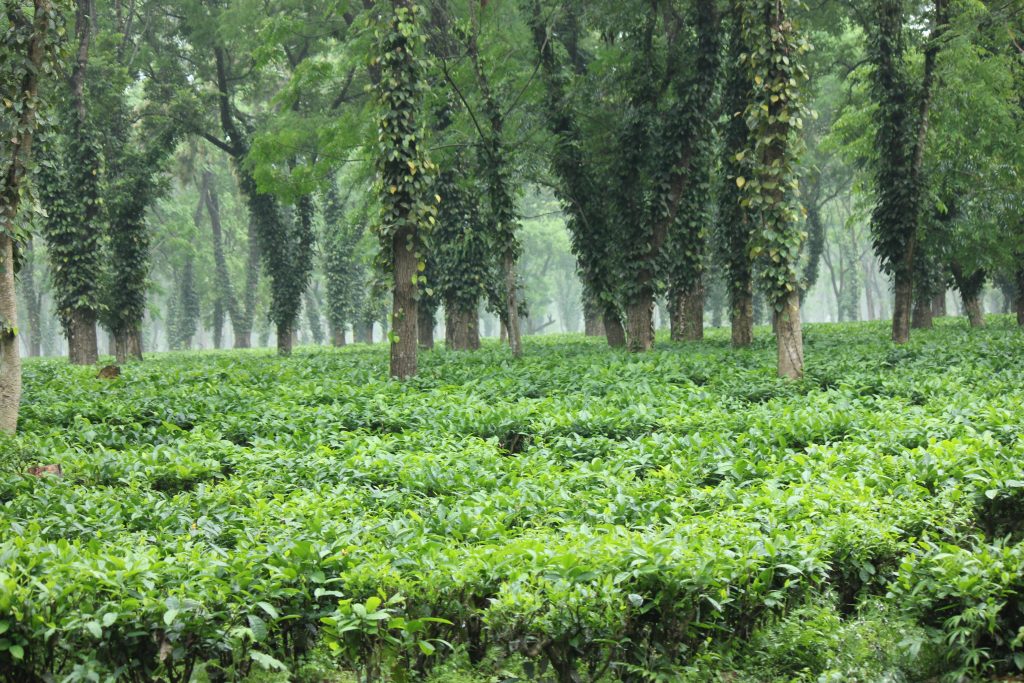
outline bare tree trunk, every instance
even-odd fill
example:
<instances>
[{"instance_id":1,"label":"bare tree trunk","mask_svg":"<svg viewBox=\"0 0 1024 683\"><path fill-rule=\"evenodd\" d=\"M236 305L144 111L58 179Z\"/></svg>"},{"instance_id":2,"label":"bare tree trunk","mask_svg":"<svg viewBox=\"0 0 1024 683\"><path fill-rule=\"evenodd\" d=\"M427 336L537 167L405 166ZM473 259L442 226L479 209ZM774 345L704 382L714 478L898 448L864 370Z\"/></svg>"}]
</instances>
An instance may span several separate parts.
<instances>
[{"instance_id":1,"label":"bare tree trunk","mask_svg":"<svg viewBox=\"0 0 1024 683\"><path fill-rule=\"evenodd\" d=\"M704 339L704 316L705 290L702 278L688 290L677 294L670 302L671 334L673 341L699 341Z\"/></svg>"},{"instance_id":2,"label":"bare tree trunk","mask_svg":"<svg viewBox=\"0 0 1024 683\"><path fill-rule=\"evenodd\" d=\"M17 336L17 309L15 285L13 241L7 233L0 229L0 431L15 433L17 426L22 383L21 374L20 341ZM3 216L4 223L1 227L7 229L7 216Z\"/></svg>"},{"instance_id":3,"label":"bare tree trunk","mask_svg":"<svg viewBox=\"0 0 1024 683\"><path fill-rule=\"evenodd\" d=\"M749 287L745 293L735 301L731 313L731 341L733 347L740 348L751 345L753 341L754 313L753 295Z\"/></svg>"},{"instance_id":4,"label":"bare tree trunk","mask_svg":"<svg viewBox=\"0 0 1024 683\"><path fill-rule=\"evenodd\" d=\"M932 299L931 305L932 311L932 317L943 317L947 316L946 296L944 291L943 293L935 295Z\"/></svg>"},{"instance_id":5,"label":"bare tree trunk","mask_svg":"<svg viewBox=\"0 0 1024 683\"><path fill-rule=\"evenodd\" d=\"M963 307L972 328L984 327L985 325L981 296L986 278L986 272L982 269L977 269L968 276L963 271L961 264L954 260L950 266L956 286L961 295Z\"/></svg>"},{"instance_id":6,"label":"bare tree trunk","mask_svg":"<svg viewBox=\"0 0 1024 683\"><path fill-rule=\"evenodd\" d=\"M910 333L911 312L913 299L912 267L899 268L895 275L894 295L892 329L892 341L898 344L905 344L909 341ZM912 256L907 260L912 264L913 260Z\"/></svg>"},{"instance_id":7,"label":"bare tree trunk","mask_svg":"<svg viewBox=\"0 0 1024 683\"><path fill-rule=\"evenodd\" d=\"M603 314L603 324L608 345L612 348L622 348L626 346L626 332L623 327L620 315L613 307L607 307Z\"/></svg>"},{"instance_id":8,"label":"bare tree trunk","mask_svg":"<svg viewBox=\"0 0 1024 683\"><path fill-rule=\"evenodd\" d=\"M112 354L115 358L115 362L119 365L126 363L128 358L128 334L125 332L120 332L112 334L110 338L113 350Z\"/></svg>"},{"instance_id":9,"label":"bare tree trunk","mask_svg":"<svg viewBox=\"0 0 1024 683\"><path fill-rule=\"evenodd\" d=\"M332 324L330 330L331 342L334 347L341 347L346 346L346 331L344 326L336 326Z\"/></svg>"},{"instance_id":10,"label":"bare tree trunk","mask_svg":"<svg viewBox=\"0 0 1024 683\"><path fill-rule=\"evenodd\" d=\"M23 245L23 263L18 277L20 281L28 319L28 337L27 352L30 357L37 357L41 355L42 340L41 319L41 295L37 290L35 278L36 261L37 257L34 253L33 240L30 235Z\"/></svg>"},{"instance_id":11,"label":"bare tree trunk","mask_svg":"<svg viewBox=\"0 0 1024 683\"><path fill-rule=\"evenodd\" d=\"M215 349L220 349L222 345L222 339L224 319L224 313L223 298L219 296L215 299L212 320L212 328L213 344Z\"/></svg>"},{"instance_id":12,"label":"bare tree trunk","mask_svg":"<svg viewBox=\"0 0 1024 683\"><path fill-rule=\"evenodd\" d=\"M1020 268L1016 274L1016 290L1015 305L1017 321L1018 325L1024 327L1024 268Z\"/></svg>"},{"instance_id":13,"label":"bare tree trunk","mask_svg":"<svg viewBox=\"0 0 1024 683\"><path fill-rule=\"evenodd\" d=\"M137 329L128 333L127 338L127 357L132 360L143 361L143 350L142 329Z\"/></svg>"},{"instance_id":14,"label":"bare tree trunk","mask_svg":"<svg viewBox=\"0 0 1024 683\"><path fill-rule=\"evenodd\" d=\"M393 303L391 321L390 376L402 380L415 376L418 370L417 348L418 334L417 288L413 280L417 273L417 258L408 246L413 240L410 227L403 227L395 232L392 241L394 264L394 278Z\"/></svg>"},{"instance_id":15,"label":"bare tree trunk","mask_svg":"<svg viewBox=\"0 0 1024 683\"><path fill-rule=\"evenodd\" d=\"M504 255L503 264L505 279L506 311L506 325L509 345L514 357L520 357L522 353L522 345L517 295L515 261L514 252L509 248Z\"/></svg>"},{"instance_id":16,"label":"bare tree trunk","mask_svg":"<svg viewBox=\"0 0 1024 683\"><path fill-rule=\"evenodd\" d=\"M85 309L76 309L71 312L67 325L67 334L69 361L76 365L88 365L95 364L98 359L98 344L96 326L96 316L93 311Z\"/></svg>"},{"instance_id":17,"label":"bare tree trunk","mask_svg":"<svg viewBox=\"0 0 1024 683\"><path fill-rule=\"evenodd\" d=\"M654 299L652 291L645 289L635 295L633 299L626 306L626 334L629 351L633 353L643 353L652 350L654 343L654 325L653 321Z\"/></svg>"},{"instance_id":18,"label":"bare tree trunk","mask_svg":"<svg viewBox=\"0 0 1024 683\"><path fill-rule=\"evenodd\" d=\"M446 346L449 350L460 351L471 351L480 349L479 322L477 310L461 310L455 305L446 306Z\"/></svg>"},{"instance_id":19,"label":"bare tree trunk","mask_svg":"<svg viewBox=\"0 0 1024 683\"><path fill-rule=\"evenodd\" d=\"M914 302L912 321L912 327L915 329L931 329L933 325L932 300L929 298L917 297Z\"/></svg>"},{"instance_id":20,"label":"bare tree trunk","mask_svg":"<svg viewBox=\"0 0 1024 683\"><path fill-rule=\"evenodd\" d=\"M419 347L426 350L432 350L434 347L435 312L430 310L426 306L418 305L418 325Z\"/></svg>"},{"instance_id":21,"label":"bare tree trunk","mask_svg":"<svg viewBox=\"0 0 1024 683\"><path fill-rule=\"evenodd\" d=\"M985 327L985 322L982 302L980 296L975 295L970 297L965 297L963 303L971 328L980 328Z\"/></svg>"},{"instance_id":22,"label":"bare tree trunk","mask_svg":"<svg viewBox=\"0 0 1024 683\"><path fill-rule=\"evenodd\" d=\"M866 258L862 258L861 264L864 275L865 296L867 311L867 320L873 320L877 319L876 315L874 294L872 280L873 274L869 266L869 262Z\"/></svg>"},{"instance_id":23,"label":"bare tree trunk","mask_svg":"<svg viewBox=\"0 0 1024 683\"><path fill-rule=\"evenodd\" d=\"M248 241L248 252L246 266L246 288L243 294L243 301L242 320L237 327L232 320L234 336L234 348L238 349L251 347L252 328L255 317L257 291L259 276L259 248L256 227L254 221L250 218L247 237Z\"/></svg>"},{"instance_id":24,"label":"bare tree trunk","mask_svg":"<svg viewBox=\"0 0 1024 683\"><path fill-rule=\"evenodd\" d=\"M802 328L800 316L800 294L795 288L786 298L783 310L775 315L778 359L778 373L780 377L794 379L802 377L804 365L804 357L802 339Z\"/></svg>"},{"instance_id":25,"label":"bare tree trunk","mask_svg":"<svg viewBox=\"0 0 1024 683\"><path fill-rule=\"evenodd\" d=\"M584 332L586 336L605 336L605 331L599 308L585 298L583 307L584 317Z\"/></svg>"}]
</instances>

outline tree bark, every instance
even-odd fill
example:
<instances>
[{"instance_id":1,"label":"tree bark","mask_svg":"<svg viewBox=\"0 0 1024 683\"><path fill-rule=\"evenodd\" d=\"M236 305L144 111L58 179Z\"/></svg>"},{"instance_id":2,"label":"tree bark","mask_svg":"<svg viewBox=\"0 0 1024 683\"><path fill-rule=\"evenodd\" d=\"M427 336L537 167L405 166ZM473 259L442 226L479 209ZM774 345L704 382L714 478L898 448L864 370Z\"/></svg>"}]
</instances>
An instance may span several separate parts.
<instances>
[{"instance_id":1,"label":"tree bark","mask_svg":"<svg viewBox=\"0 0 1024 683\"><path fill-rule=\"evenodd\" d=\"M20 350L17 332L17 309L15 285L13 241L6 232L0 229L0 430L13 434L17 427L22 383ZM0 228L7 229L9 224L7 216L3 216L4 223Z\"/></svg>"},{"instance_id":2,"label":"tree bark","mask_svg":"<svg viewBox=\"0 0 1024 683\"><path fill-rule=\"evenodd\" d=\"M522 345L517 295L515 260L515 255L511 249L507 249L504 254L503 261L503 266L505 281L505 292L506 300L505 315L507 319L505 322L510 348L514 357L520 357L522 353Z\"/></svg>"},{"instance_id":3,"label":"tree bark","mask_svg":"<svg viewBox=\"0 0 1024 683\"><path fill-rule=\"evenodd\" d=\"M980 328L985 327L985 321L983 307L980 296L964 297L964 306L971 328Z\"/></svg>"},{"instance_id":4,"label":"tree bark","mask_svg":"<svg viewBox=\"0 0 1024 683\"><path fill-rule=\"evenodd\" d=\"M673 341L701 341L704 337L704 315L705 289L702 278L687 291L677 293L670 303L671 331L671 337Z\"/></svg>"},{"instance_id":5,"label":"tree bark","mask_svg":"<svg viewBox=\"0 0 1024 683\"><path fill-rule=\"evenodd\" d=\"M419 348L426 350L433 350L434 344L435 312L422 305L418 305L418 326Z\"/></svg>"},{"instance_id":6,"label":"tree bark","mask_svg":"<svg viewBox=\"0 0 1024 683\"><path fill-rule=\"evenodd\" d=\"M127 351L128 345L127 334L123 332L119 332L110 336L112 351L116 364L121 365L127 362Z\"/></svg>"},{"instance_id":7,"label":"tree bark","mask_svg":"<svg viewBox=\"0 0 1024 683\"><path fill-rule=\"evenodd\" d=\"M446 346L449 350L458 351L474 351L480 349L479 322L477 310L462 310L455 305L446 306Z\"/></svg>"},{"instance_id":8,"label":"tree bark","mask_svg":"<svg viewBox=\"0 0 1024 683\"><path fill-rule=\"evenodd\" d=\"M753 342L754 310L753 294L749 286L742 296L738 296L734 293L735 300L731 311L731 342L733 347L738 348L750 346Z\"/></svg>"},{"instance_id":9,"label":"tree bark","mask_svg":"<svg viewBox=\"0 0 1024 683\"><path fill-rule=\"evenodd\" d=\"M915 298L911 324L913 329L931 329L933 326L933 321L932 302L931 298L920 297Z\"/></svg>"},{"instance_id":10,"label":"tree bark","mask_svg":"<svg viewBox=\"0 0 1024 683\"><path fill-rule=\"evenodd\" d=\"M979 328L985 326L984 314L981 300L981 296L986 278L986 272L982 269L978 269L966 276L959 262L953 261L950 266L956 286L961 295L963 307L972 328Z\"/></svg>"},{"instance_id":11,"label":"tree bark","mask_svg":"<svg viewBox=\"0 0 1024 683\"><path fill-rule=\"evenodd\" d=\"M96 316L93 311L86 309L74 309L70 314L67 323L67 334L69 361L76 365L88 365L95 364L98 359L98 344L96 326Z\"/></svg>"},{"instance_id":12,"label":"tree bark","mask_svg":"<svg viewBox=\"0 0 1024 683\"><path fill-rule=\"evenodd\" d=\"M390 376L402 380L415 376L417 372L418 317L417 306L417 288L413 280L418 274L416 256L407 246L414 241L411 227L403 227L396 231L392 239L394 266L394 279L393 302L391 321Z\"/></svg>"},{"instance_id":13,"label":"tree bark","mask_svg":"<svg viewBox=\"0 0 1024 683\"><path fill-rule=\"evenodd\" d=\"M37 357L41 355L42 340L41 319L41 295L37 289L35 279L35 266L36 258L33 246L33 240L30 235L23 245L23 261L22 268L18 276L22 286L23 299L25 303L28 321L28 337L27 352L30 357Z\"/></svg>"},{"instance_id":14,"label":"tree bark","mask_svg":"<svg viewBox=\"0 0 1024 683\"><path fill-rule=\"evenodd\" d=\"M627 336L628 348L631 353L643 353L652 350L654 345L654 325L653 321L654 303L653 292L644 288L627 304L626 311Z\"/></svg>"},{"instance_id":15,"label":"tree bark","mask_svg":"<svg viewBox=\"0 0 1024 683\"><path fill-rule=\"evenodd\" d=\"M612 348L622 348L626 346L626 333L623 327L620 315L613 307L607 307L603 314L603 324L608 345Z\"/></svg>"},{"instance_id":16,"label":"tree bark","mask_svg":"<svg viewBox=\"0 0 1024 683\"><path fill-rule=\"evenodd\" d=\"M344 326L336 326L332 325L330 330L331 338L331 342L334 347L341 347L346 346L346 331Z\"/></svg>"},{"instance_id":17,"label":"tree bark","mask_svg":"<svg viewBox=\"0 0 1024 683\"><path fill-rule=\"evenodd\" d=\"M800 294L794 287L785 300L783 310L774 316L776 323L776 335L778 359L778 375L784 378L797 379L803 376L804 358L802 339L802 328L800 316Z\"/></svg>"},{"instance_id":18,"label":"tree bark","mask_svg":"<svg viewBox=\"0 0 1024 683\"><path fill-rule=\"evenodd\" d=\"M214 348L219 350L222 346L222 340L224 317L223 298L219 296L215 299L212 317L212 335Z\"/></svg>"},{"instance_id":19,"label":"tree bark","mask_svg":"<svg viewBox=\"0 0 1024 683\"><path fill-rule=\"evenodd\" d=\"M142 332L141 328L128 333L127 340L127 355L130 360L143 361L143 345Z\"/></svg>"},{"instance_id":20,"label":"tree bark","mask_svg":"<svg viewBox=\"0 0 1024 683\"><path fill-rule=\"evenodd\" d=\"M892 326L892 341L897 344L908 344L910 334L911 312L913 300L913 290L912 269L909 265L913 263L912 252L907 267L899 269L895 274Z\"/></svg>"},{"instance_id":21,"label":"tree bark","mask_svg":"<svg viewBox=\"0 0 1024 683\"><path fill-rule=\"evenodd\" d=\"M255 318L256 299L259 276L259 260L260 254L256 228L254 220L250 217L247 233L248 247L248 253L246 265L246 280L243 301L242 320L237 327L232 323L234 337L234 349L251 348L251 339L253 322Z\"/></svg>"},{"instance_id":22,"label":"tree bark","mask_svg":"<svg viewBox=\"0 0 1024 683\"><path fill-rule=\"evenodd\" d=\"M1015 302L1016 316L1018 325L1024 327L1024 268L1020 268L1016 274L1016 293Z\"/></svg>"},{"instance_id":23,"label":"tree bark","mask_svg":"<svg viewBox=\"0 0 1024 683\"><path fill-rule=\"evenodd\" d=\"M278 355L285 357L290 356L292 352L294 341L294 331L291 326L283 323L276 324L276 346Z\"/></svg>"},{"instance_id":24,"label":"tree bark","mask_svg":"<svg viewBox=\"0 0 1024 683\"><path fill-rule=\"evenodd\" d=\"M604 336L605 332L599 308L585 299L583 304L584 324L584 332L586 336Z\"/></svg>"},{"instance_id":25,"label":"tree bark","mask_svg":"<svg viewBox=\"0 0 1024 683\"><path fill-rule=\"evenodd\" d=\"M946 296L944 291L943 293L935 295L932 299L931 305L932 311L932 317L943 317L947 316Z\"/></svg>"}]
</instances>

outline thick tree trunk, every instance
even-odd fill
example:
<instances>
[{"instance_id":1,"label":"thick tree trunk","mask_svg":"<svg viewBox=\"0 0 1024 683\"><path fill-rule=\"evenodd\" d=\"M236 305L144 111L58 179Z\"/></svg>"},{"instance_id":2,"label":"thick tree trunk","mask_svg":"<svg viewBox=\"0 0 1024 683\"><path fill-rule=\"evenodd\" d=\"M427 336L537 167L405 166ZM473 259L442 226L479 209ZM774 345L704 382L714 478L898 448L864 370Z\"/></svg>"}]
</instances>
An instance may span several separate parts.
<instances>
[{"instance_id":1,"label":"thick tree trunk","mask_svg":"<svg viewBox=\"0 0 1024 683\"><path fill-rule=\"evenodd\" d=\"M292 352L294 341L294 331L290 325L278 323L276 326L276 342L277 352L279 356L290 356Z\"/></svg>"},{"instance_id":2,"label":"thick tree trunk","mask_svg":"<svg viewBox=\"0 0 1024 683\"><path fill-rule=\"evenodd\" d=\"M479 322L479 317L476 309L468 310L461 310L455 305L446 306L446 348L455 351L474 351L480 349Z\"/></svg>"},{"instance_id":3,"label":"thick tree trunk","mask_svg":"<svg viewBox=\"0 0 1024 683\"><path fill-rule=\"evenodd\" d=\"M17 309L14 268L13 242L7 234L0 229L0 431L14 433L17 427L22 383L21 374L20 341L16 333L17 325ZM4 223L0 223L0 228L6 229L6 216L2 216Z\"/></svg>"},{"instance_id":4,"label":"thick tree trunk","mask_svg":"<svg viewBox=\"0 0 1024 683\"><path fill-rule=\"evenodd\" d=\"M626 333L629 351L633 353L643 353L652 350L654 345L654 325L653 321L654 303L653 293L649 290L642 290L627 304L626 311L627 328Z\"/></svg>"},{"instance_id":5,"label":"thick tree trunk","mask_svg":"<svg viewBox=\"0 0 1024 683\"><path fill-rule=\"evenodd\" d=\"M422 305L418 306L418 324L419 348L426 350L432 350L434 347L435 312Z\"/></svg>"},{"instance_id":6,"label":"thick tree trunk","mask_svg":"<svg viewBox=\"0 0 1024 683\"><path fill-rule=\"evenodd\" d=\"M119 365L126 364L128 357L128 333L121 331L111 335L110 339L112 346L112 354L115 358L115 362Z\"/></svg>"},{"instance_id":7,"label":"thick tree trunk","mask_svg":"<svg viewBox=\"0 0 1024 683\"><path fill-rule=\"evenodd\" d=\"M67 334L69 361L76 365L88 365L95 364L98 359L98 344L96 326L96 316L93 311L85 309L76 309L71 312L67 326Z\"/></svg>"},{"instance_id":8,"label":"thick tree trunk","mask_svg":"<svg viewBox=\"0 0 1024 683\"><path fill-rule=\"evenodd\" d=\"M911 313L913 300L913 292L912 269L908 267L897 271L895 275L892 327L892 341L899 345L908 343L910 336ZM912 264L912 258L908 259Z\"/></svg>"},{"instance_id":9,"label":"thick tree trunk","mask_svg":"<svg viewBox=\"0 0 1024 683\"><path fill-rule=\"evenodd\" d=\"M354 324L353 329L354 341L357 343L373 344L373 323L362 322L360 323Z\"/></svg>"},{"instance_id":10,"label":"thick tree trunk","mask_svg":"<svg viewBox=\"0 0 1024 683\"><path fill-rule=\"evenodd\" d=\"M735 299L731 312L731 342L733 347L740 348L750 346L753 341L754 313L754 304L752 291L748 288L742 295L733 294Z\"/></svg>"},{"instance_id":11,"label":"thick tree trunk","mask_svg":"<svg viewBox=\"0 0 1024 683\"><path fill-rule=\"evenodd\" d=\"M947 309L945 292L934 296L931 303L932 317L943 317L947 316Z\"/></svg>"},{"instance_id":12,"label":"thick tree trunk","mask_svg":"<svg viewBox=\"0 0 1024 683\"><path fill-rule=\"evenodd\" d=\"M914 302L912 318L912 328L917 329L929 329L933 327L933 321L932 302L931 298L917 297Z\"/></svg>"},{"instance_id":13,"label":"thick tree trunk","mask_svg":"<svg viewBox=\"0 0 1024 683\"><path fill-rule=\"evenodd\" d=\"M671 334L673 341L699 341L704 339L704 316L705 290L702 279L687 291L679 293L670 304L672 329Z\"/></svg>"},{"instance_id":14,"label":"thick tree trunk","mask_svg":"<svg viewBox=\"0 0 1024 683\"><path fill-rule=\"evenodd\" d=\"M970 327L975 328L981 328L985 326L985 321L981 297L977 295L967 297L965 296L963 302L965 311L969 321Z\"/></svg>"},{"instance_id":15,"label":"thick tree trunk","mask_svg":"<svg viewBox=\"0 0 1024 683\"><path fill-rule=\"evenodd\" d=\"M391 377L402 380L415 376L418 370L417 361L418 330L417 289L413 279L417 274L417 257L407 246L413 241L410 228L406 227L395 232L392 241L394 264L393 270L394 276L393 303L391 321L390 373Z\"/></svg>"},{"instance_id":16,"label":"thick tree trunk","mask_svg":"<svg viewBox=\"0 0 1024 683\"><path fill-rule=\"evenodd\" d=\"M127 355L130 360L143 361L143 347L142 330L140 328L129 333L127 337Z\"/></svg>"},{"instance_id":17,"label":"thick tree trunk","mask_svg":"<svg viewBox=\"0 0 1024 683\"><path fill-rule=\"evenodd\" d=\"M605 309L603 316L603 324L608 345L612 348L622 348L626 346L626 333L623 327L620 315L612 306Z\"/></svg>"},{"instance_id":18,"label":"thick tree trunk","mask_svg":"<svg viewBox=\"0 0 1024 683\"><path fill-rule=\"evenodd\" d=\"M344 326L336 326L332 325L330 330L331 338L331 342L334 347L341 347L346 346L346 331Z\"/></svg>"},{"instance_id":19,"label":"thick tree trunk","mask_svg":"<svg viewBox=\"0 0 1024 683\"><path fill-rule=\"evenodd\" d=\"M957 289L960 293L964 311L972 328L984 327L985 323L982 305L981 296L986 278L986 272L982 269L977 269L969 275L964 274L961 264L954 260L950 266Z\"/></svg>"},{"instance_id":20,"label":"thick tree trunk","mask_svg":"<svg viewBox=\"0 0 1024 683\"><path fill-rule=\"evenodd\" d=\"M598 307L584 300L583 312L584 318L584 332L586 336L604 336L605 332L602 318Z\"/></svg>"},{"instance_id":21,"label":"thick tree trunk","mask_svg":"<svg viewBox=\"0 0 1024 683\"><path fill-rule=\"evenodd\" d=\"M522 347L516 277L515 259L514 252L510 249L506 249L503 259L503 265L505 281L505 293L506 297L505 320L509 344L513 357L520 357L522 353Z\"/></svg>"},{"instance_id":22,"label":"thick tree trunk","mask_svg":"<svg viewBox=\"0 0 1024 683\"><path fill-rule=\"evenodd\" d=\"M794 289L785 300L783 310L775 315L778 362L778 373L780 377L794 379L802 377L804 365L804 358L802 338L802 328L800 316L800 293Z\"/></svg>"}]
</instances>

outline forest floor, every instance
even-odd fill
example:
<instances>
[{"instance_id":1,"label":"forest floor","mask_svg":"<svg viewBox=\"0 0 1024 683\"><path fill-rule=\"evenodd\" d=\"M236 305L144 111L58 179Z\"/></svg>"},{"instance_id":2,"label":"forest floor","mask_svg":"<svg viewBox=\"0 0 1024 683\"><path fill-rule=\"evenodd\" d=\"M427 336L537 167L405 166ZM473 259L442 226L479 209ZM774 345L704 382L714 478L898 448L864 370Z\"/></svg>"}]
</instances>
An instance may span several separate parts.
<instances>
[{"instance_id":1,"label":"forest floor","mask_svg":"<svg viewBox=\"0 0 1024 683\"><path fill-rule=\"evenodd\" d=\"M110 381L56 359L27 362L21 433L0 441L0 680L290 680L575 681L915 681L1016 675L1024 663L1024 335L1009 318L993 317L984 330L968 330L963 320L943 320L902 348L892 347L882 322L806 327L807 377L794 383L774 378L774 343L763 329L751 350L732 350L725 330L711 330L705 343L660 344L654 353L634 357L577 335L529 338L521 362L493 342L475 354L422 353L420 376L405 384L387 381L385 347L301 348L287 360L262 351L153 354ZM26 476L28 466L60 464L64 476Z\"/></svg>"}]
</instances>

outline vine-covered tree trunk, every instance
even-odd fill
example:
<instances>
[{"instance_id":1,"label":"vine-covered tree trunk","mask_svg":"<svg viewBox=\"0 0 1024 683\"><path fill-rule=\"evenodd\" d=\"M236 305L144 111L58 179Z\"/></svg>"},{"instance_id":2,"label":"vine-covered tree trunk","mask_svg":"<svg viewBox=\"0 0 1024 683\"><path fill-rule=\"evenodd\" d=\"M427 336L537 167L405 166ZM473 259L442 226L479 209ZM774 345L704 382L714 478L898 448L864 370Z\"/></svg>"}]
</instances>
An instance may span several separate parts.
<instances>
[{"instance_id":1,"label":"vine-covered tree trunk","mask_svg":"<svg viewBox=\"0 0 1024 683\"><path fill-rule=\"evenodd\" d=\"M449 350L458 351L474 351L480 348L479 314L476 309L466 310L454 305L446 305L445 309L446 325L446 346Z\"/></svg>"},{"instance_id":2,"label":"vine-covered tree trunk","mask_svg":"<svg viewBox=\"0 0 1024 683\"><path fill-rule=\"evenodd\" d=\"M674 301L670 302L671 334L673 341L699 341L704 339L704 319L705 289L702 278L696 284L687 291L679 293Z\"/></svg>"},{"instance_id":3,"label":"vine-covered tree trunk","mask_svg":"<svg viewBox=\"0 0 1024 683\"><path fill-rule=\"evenodd\" d=\"M505 308L505 324L508 336L507 340L514 357L520 357L522 353L522 345L516 277L516 252L510 248L504 252L503 261Z\"/></svg>"},{"instance_id":4,"label":"vine-covered tree trunk","mask_svg":"<svg viewBox=\"0 0 1024 683\"><path fill-rule=\"evenodd\" d=\"M294 331L290 324L282 322L275 323L276 347L279 356L289 356L292 351L294 343Z\"/></svg>"},{"instance_id":5,"label":"vine-covered tree trunk","mask_svg":"<svg viewBox=\"0 0 1024 683\"><path fill-rule=\"evenodd\" d=\"M217 296L214 301L212 316L212 336L214 349L218 350L222 348L222 340L224 321L224 302L222 296Z\"/></svg>"},{"instance_id":6,"label":"vine-covered tree trunk","mask_svg":"<svg viewBox=\"0 0 1024 683\"><path fill-rule=\"evenodd\" d=\"M241 321L237 327L232 323L234 338L234 348L243 349L251 347L251 338L257 303L257 291L259 279L260 246L254 221L250 219L247 232L248 251L245 270L246 276Z\"/></svg>"},{"instance_id":7,"label":"vine-covered tree trunk","mask_svg":"<svg viewBox=\"0 0 1024 683\"><path fill-rule=\"evenodd\" d=\"M985 327L985 321L981 298L987 275L983 269L977 269L968 275L964 272L960 263L954 261L950 267L956 286L961 295L964 310L972 328Z\"/></svg>"},{"instance_id":8,"label":"vine-covered tree trunk","mask_svg":"<svg viewBox=\"0 0 1024 683\"><path fill-rule=\"evenodd\" d=\"M749 346L753 343L754 313L754 298L752 290L752 282L748 281L745 288L734 288L731 293L732 305L730 312L731 336L732 347L741 348Z\"/></svg>"},{"instance_id":9,"label":"vine-covered tree trunk","mask_svg":"<svg viewBox=\"0 0 1024 683\"><path fill-rule=\"evenodd\" d=\"M37 357L41 355L42 340L41 317L42 299L35 282L36 256L34 252L34 241L31 236L23 244L23 262L19 276L21 284L22 295L28 320L28 337L27 352L30 357Z\"/></svg>"},{"instance_id":10,"label":"vine-covered tree trunk","mask_svg":"<svg viewBox=\"0 0 1024 683\"><path fill-rule=\"evenodd\" d=\"M418 342L421 349L430 350L434 348L435 311L430 309L420 301L418 308L418 322L417 326L419 339Z\"/></svg>"},{"instance_id":11,"label":"vine-covered tree trunk","mask_svg":"<svg viewBox=\"0 0 1024 683\"><path fill-rule=\"evenodd\" d=\"M98 342L96 326L96 316L94 312L83 308L71 310L66 322L69 359L70 363L78 365L90 365L96 363L98 359Z\"/></svg>"}]
</instances>

